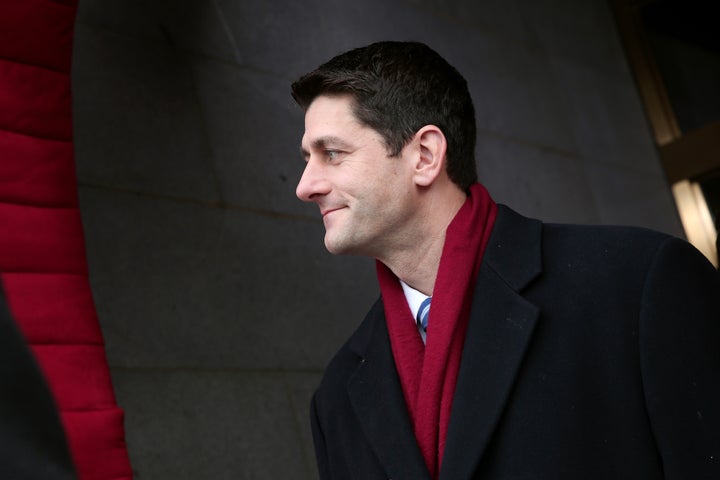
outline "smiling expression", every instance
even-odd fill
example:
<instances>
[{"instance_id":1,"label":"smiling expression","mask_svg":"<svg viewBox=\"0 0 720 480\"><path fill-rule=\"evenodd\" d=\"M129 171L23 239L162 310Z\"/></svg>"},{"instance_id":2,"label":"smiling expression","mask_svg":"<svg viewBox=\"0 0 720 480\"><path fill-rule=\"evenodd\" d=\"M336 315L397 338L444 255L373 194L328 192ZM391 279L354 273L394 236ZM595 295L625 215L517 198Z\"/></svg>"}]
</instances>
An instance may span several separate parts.
<instances>
[{"instance_id":1,"label":"smiling expression","mask_svg":"<svg viewBox=\"0 0 720 480\"><path fill-rule=\"evenodd\" d=\"M299 199L318 204L326 230L325 246L331 253L361 255L381 258L392 253L393 249L407 247L412 228L413 199L412 164L404 149L398 157L390 157L382 137L374 130L360 123L353 114L351 97L322 95L316 98L307 110L305 118L305 133L302 140L302 151L307 165L295 192Z\"/></svg>"}]
</instances>

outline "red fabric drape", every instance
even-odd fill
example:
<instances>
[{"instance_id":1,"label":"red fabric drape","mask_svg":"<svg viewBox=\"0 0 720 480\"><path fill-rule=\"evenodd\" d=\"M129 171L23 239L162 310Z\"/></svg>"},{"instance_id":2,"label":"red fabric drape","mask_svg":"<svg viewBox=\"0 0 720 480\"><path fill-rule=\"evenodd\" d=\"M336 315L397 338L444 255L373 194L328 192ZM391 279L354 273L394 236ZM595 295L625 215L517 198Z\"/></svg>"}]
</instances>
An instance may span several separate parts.
<instances>
[{"instance_id":1,"label":"red fabric drape","mask_svg":"<svg viewBox=\"0 0 720 480\"><path fill-rule=\"evenodd\" d=\"M452 405L475 283L484 251L489 240L497 213L497 207L485 188L479 184L474 184L466 201L448 227L433 291L428 324L427 345L423 346L401 286L395 274L381 262L376 263L392 351L415 436L431 477L436 480L440 473Z\"/></svg>"},{"instance_id":2,"label":"red fabric drape","mask_svg":"<svg viewBox=\"0 0 720 480\"><path fill-rule=\"evenodd\" d=\"M13 316L31 347L52 390L66 431L71 452L79 477L84 480L107 479L130 479L132 475L124 439L123 412L116 405L100 329L89 285L83 234L78 204L72 141L70 70L76 0L0 0L0 275Z\"/></svg>"}]
</instances>

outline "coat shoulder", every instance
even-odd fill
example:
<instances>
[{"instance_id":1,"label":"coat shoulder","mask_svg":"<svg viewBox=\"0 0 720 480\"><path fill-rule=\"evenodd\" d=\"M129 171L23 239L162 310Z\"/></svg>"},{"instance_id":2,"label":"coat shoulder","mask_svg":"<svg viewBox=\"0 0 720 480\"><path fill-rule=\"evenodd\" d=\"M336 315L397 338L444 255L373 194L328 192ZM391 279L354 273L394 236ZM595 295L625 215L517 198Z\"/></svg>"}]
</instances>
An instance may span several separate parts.
<instances>
[{"instance_id":1,"label":"coat shoulder","mask_svg":"<svg viewBox=\"0 0 720 480\"><path fill-rule=\"evenodd\" d=\"M382 300L380 297L370 309L360 324L330 360L326 367L319 387L316 396L336 391L338 387L343 388L361 361L377 328L384 328L384 312Z\"/></svg>"}]
</instances>

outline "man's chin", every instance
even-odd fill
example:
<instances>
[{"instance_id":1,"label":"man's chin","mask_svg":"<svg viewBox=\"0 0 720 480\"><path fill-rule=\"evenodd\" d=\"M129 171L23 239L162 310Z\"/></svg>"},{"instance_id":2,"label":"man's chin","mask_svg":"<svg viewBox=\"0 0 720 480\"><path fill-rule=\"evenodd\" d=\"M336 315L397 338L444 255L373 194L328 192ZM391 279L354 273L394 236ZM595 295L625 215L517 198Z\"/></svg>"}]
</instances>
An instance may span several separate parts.
<instances>
[{"instance_id":1,"label":"man's chin","mask_svg":"<svg viewBox=\"0 0 720 480\"><path fill-rule=\"evenodd\" d=\"M324 241L326 249L330 253L334 255L357 255L357 254L350 244L347 242L342 241L342 239L334 238L327 233L326 233Z\"/></svg>"},{"instance_id":2,"label":"man's chin","mask_svg":"<svg viewBox=\"0 0 720 480\"><path fill-rule=\"evenodd\" d=\"M346 253L344 248L343 248L335 242L331 241L326 237L325 242L325 246L327 251L332 254L335 255L341 255Z\"/></svg>"}]
</instances>

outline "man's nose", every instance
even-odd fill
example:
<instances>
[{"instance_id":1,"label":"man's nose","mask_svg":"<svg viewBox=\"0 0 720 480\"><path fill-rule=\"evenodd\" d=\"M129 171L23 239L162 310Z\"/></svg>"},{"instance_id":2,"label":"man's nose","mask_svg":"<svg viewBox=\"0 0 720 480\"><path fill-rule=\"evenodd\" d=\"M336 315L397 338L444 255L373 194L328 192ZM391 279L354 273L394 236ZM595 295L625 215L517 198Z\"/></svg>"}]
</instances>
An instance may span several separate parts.
<instances>
[{"instance_id":1,"label":"man's nose","mask_svg":"<svg viewBox=\"0 0 720 480\"><path fill-rule=\"evenodd\" d=\"M330 190L329 183L324 177L322 173L322 168L317 165L311 157L307 162L302 176L296 188L296 195L301 201L312 202L319 196L327 194Z\"/></svg>"}]
</instances>

